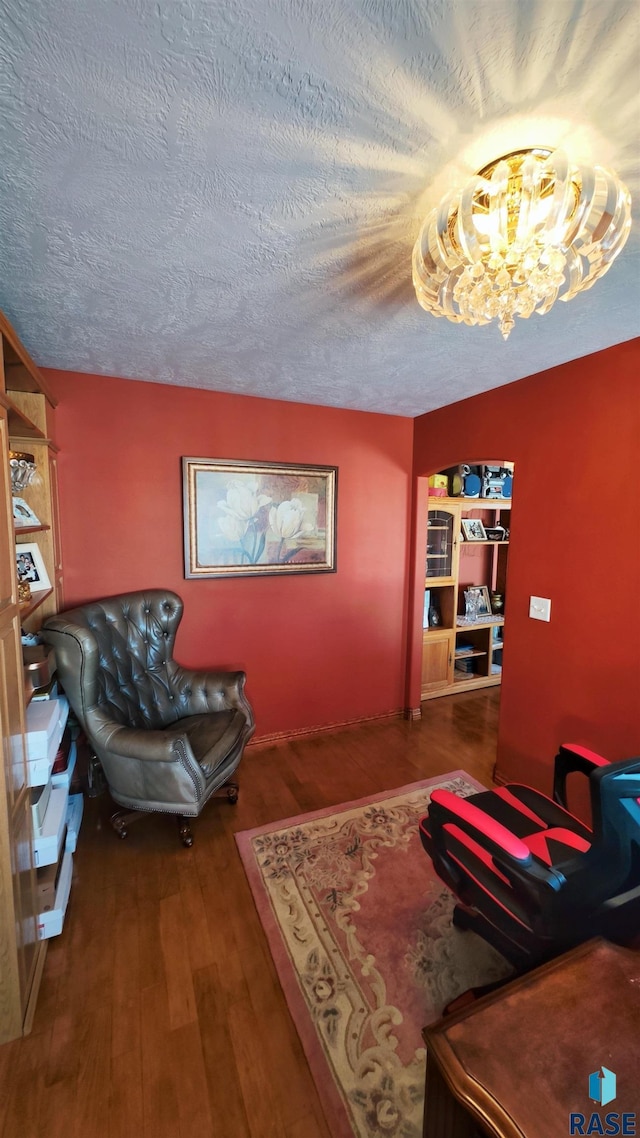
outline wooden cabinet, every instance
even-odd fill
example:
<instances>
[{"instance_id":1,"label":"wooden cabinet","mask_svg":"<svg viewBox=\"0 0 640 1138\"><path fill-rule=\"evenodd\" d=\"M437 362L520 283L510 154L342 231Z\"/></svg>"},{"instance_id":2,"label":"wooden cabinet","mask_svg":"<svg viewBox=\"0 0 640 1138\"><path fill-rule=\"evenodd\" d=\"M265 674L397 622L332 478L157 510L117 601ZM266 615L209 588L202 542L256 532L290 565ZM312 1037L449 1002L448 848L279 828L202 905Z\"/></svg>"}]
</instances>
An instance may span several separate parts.
<instances>
[{"instance_id":1,"label":"wooden cabinet","mask_svg":"<svg viewBox=\"0 0 640 1138\"><path fill-rule=\"evenodd\" d=\"M446 631L441 632L433 631L424 633L423 638L422 661L422 692L423 698L428 694L437 692L451 683L453 659L451 634Z\"/></svg>"},{"instance_id":2,"label":"wooden cabinet","mask_svg":"<svg viewBox=\"0 0 640 1138\"><path fill-rule=\"evenodd\" d=\"M485 587L490 598L498 594L505 600L508 539L511 500L429 497L425 562L425 595L423 629L421 698L426 699L457 692L499 684L501 680L504 618L502 612L494 611L491 604L472 621L465 617L465 589L473 585ZM499 535L475 540L464 540L462 522L473 519L482 521L484 529Z\"/></svg>"},{"instance_id":3,"label":"wooden cabinet","mask_svg":"<svg viewBox=\"0 0 640 1138\"><path fill-rule=\"evenodd\" d=\"M26 687L23 666L21 629L36 631L46 616L56 611L61 598L62 568L59 560L55 492L50 468L56 452L51 435L51 413L55 402L45 382L7 320L0 313L0 525L2 540L0 547L0 730L2 741L3 778L0 784L0 1044L21 1035L30 1024L44 959L45 942L38 940L37 915L38 910L33 851L33 829L26 761L25 738L26 710L30 694ZM50 584L45 589L34 588L30 601L20 605L16 567L16 543L29 544L36 542ZM32 483L20 492L38 522L17 528L14 522L9 452L31 455L38 471Z\"/></svg>"},{"instance_id":4,"label":"wooden cabinet","mask_svg":"<svg viewBox=\"0 0 640 1138\"><path fill-rule=\"evenodd\" d=\"M447 582L454 583L457 577L458 557L460 538L461 510L457 504L446 505L441 498L438 505L430 505L428 516L425 574L427 585L431 580L442 584Z\"/></svg>"}]
</instances>

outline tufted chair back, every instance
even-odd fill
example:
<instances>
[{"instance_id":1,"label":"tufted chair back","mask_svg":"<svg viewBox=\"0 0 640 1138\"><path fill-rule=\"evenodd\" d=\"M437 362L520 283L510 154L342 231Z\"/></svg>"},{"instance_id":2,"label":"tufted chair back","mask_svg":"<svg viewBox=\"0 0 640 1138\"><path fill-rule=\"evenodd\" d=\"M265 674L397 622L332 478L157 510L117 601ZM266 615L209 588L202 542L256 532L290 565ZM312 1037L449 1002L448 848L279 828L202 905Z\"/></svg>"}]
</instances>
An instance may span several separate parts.
<instances>
[{"instance_id":1,"label":"tufted chair back","mask_svg":"<svg viewBox=\"0 0 640 1138\"><path fill-rule=\"evenodd\" d=\"M54 647L59 680L103 768L113 799L134 810L171 812L195 817L211 794L225 786L232 801L237 797L237 785L228 779L239 763L244 747L255 729L252 710L244 694L245 673L187 669L175 661L173 654L177 630L183 613L183 600L173 591L152 589L91 602L47 619L41 631L42 638Z\"/></svg>"},{"instance_id":2,"label":"tufted chair back","mask_svg":"<svg viewBox=\"0 0 640 1138\"><path fill-rule=\"evenodd\" d=\"M160 729L180 718L183 711L174 682L176 668L173 653L177 630L183 614L183 601L175 594L157 590L111 598L83 606L65 614L67 621L87 630L95 643L95 652L88 638L84 641L85 664L82 687L78 689L84 705L108 707L113 718L122 724L137 728ZM93 674L96 687L88 681Z\"/></svg>"}]
</instances>

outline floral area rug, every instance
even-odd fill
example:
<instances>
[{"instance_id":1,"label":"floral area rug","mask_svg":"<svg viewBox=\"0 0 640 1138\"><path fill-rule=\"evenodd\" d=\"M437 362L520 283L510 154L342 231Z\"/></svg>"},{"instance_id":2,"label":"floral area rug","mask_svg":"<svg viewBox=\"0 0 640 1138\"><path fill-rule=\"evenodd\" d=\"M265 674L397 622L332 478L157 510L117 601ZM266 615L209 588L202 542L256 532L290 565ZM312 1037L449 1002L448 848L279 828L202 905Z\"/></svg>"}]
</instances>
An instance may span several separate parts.
<instances>
[{"instance_id":1,"label":"floral area rug","mask_svg":"<svg viewBox=\"0 0 640 1138\"><path fill-rule=\"evenodd\" d=\"M237 843L287 1002L297 1028L334 1138L421 1138L425 1064L422 1028L439 1017L447 1003L466 989L510 976L511 968L504 959L474 933L457 931L452 925L453 897L438 879L420 843L418 828L434 788L444 787L463 797L483 788L462 770L365 799L236 834Z\"/></svg>"}]
</instances>

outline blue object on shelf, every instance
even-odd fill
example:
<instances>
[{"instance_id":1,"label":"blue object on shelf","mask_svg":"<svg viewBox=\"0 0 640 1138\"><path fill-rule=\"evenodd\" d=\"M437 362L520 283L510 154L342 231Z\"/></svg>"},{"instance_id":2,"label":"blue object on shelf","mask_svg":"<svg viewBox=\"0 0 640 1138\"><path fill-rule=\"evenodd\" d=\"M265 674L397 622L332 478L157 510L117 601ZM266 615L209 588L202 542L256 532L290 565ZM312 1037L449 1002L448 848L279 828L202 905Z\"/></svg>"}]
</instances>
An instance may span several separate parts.
<instances>
[{"instance_id":1,"label":"blue object on shelf","mask_svg":"<svg viewBox=\"0 0 640 1138\"><path fill-rule=\"evenodd\" d=\"M67 829L65 845L65 851L73 853L76 848L78 835L83 814L84 802L84 797L82 793L69 796L68 800L67 815L66 819L67 823Z\"/></svg>"}]
</instances>

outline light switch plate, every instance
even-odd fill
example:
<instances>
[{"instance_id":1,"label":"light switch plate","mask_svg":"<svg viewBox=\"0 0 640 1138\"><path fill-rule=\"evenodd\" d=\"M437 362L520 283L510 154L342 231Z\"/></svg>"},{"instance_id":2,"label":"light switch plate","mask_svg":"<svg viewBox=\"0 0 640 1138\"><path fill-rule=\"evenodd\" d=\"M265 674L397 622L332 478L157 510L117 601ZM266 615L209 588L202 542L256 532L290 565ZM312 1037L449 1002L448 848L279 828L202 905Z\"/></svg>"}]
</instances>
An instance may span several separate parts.
<instances>
[{"instance_id":1,"label":"light switch plate","mask_svg":"<svg viewBox=\"0 0 640 1138\"><path fill-rule=\"evenodd\" d=\"M550 621L551 600L546 598L531 596L530 603L529 614L530 618L548 622Z\"/></svg>"}]
</instances>

